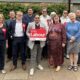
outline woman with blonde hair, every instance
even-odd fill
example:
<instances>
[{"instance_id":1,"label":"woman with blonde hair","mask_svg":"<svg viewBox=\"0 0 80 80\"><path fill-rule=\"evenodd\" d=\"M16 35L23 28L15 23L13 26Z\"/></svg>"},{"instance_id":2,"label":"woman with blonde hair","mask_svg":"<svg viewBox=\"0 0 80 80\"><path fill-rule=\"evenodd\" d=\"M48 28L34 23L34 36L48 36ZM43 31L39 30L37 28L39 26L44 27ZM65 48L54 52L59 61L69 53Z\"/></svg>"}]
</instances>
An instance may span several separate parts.
<instances>
[{"instance_id":1,"label":"woman with blonde hair","mask_svg":"<svg viewBox=\"0 0 80 80\"><path fill-rule=\"evenodd\" d=\"M4 67L5 61L4 63L5 59L5 50L6 38L6 31L7 31L5 26L4 23L4 16L1 12L0 14L0 69L2 73L6 73L5 69L4 71Z\"/></svg>"},{"instance_id":2,"label":"woman with blonde hair","mask_svg":"<svg viewBox=\"0 0 80 80\"><path fill-rule=\"evenodd\" d=\"M70 64L68 68L68 70L72 70L73 69L75 71L79 70L78 69L77 63L78 59L79 48L78 41L79 43L80 31L80 22L76 21L76 17L75 13L71 13L73 12L69 13L69 17L71 21L66 24L66 28L67 40L67 53L69 54L70 60Z\"/></svg>"}]
</instances>

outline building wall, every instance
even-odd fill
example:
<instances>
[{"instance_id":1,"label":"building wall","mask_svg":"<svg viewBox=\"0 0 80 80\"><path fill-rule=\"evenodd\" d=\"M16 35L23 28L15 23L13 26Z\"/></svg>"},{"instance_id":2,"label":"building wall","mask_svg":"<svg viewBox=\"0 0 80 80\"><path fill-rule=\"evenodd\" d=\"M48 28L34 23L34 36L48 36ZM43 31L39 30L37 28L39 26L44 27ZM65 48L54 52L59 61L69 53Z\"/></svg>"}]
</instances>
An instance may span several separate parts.
<instances>
[{"instance_id":1,"label":"building wall","mask_svg":"<svg viewBox=\"0 0 80 80\"><path fill-rule=\"evenodd\" d=\"M0 0L0 1L11 2L48 2L61 3L66 2L66 0Z\"/></svg>"},{"instance_id":2,"label":"building wall","mask_svg":"<svg viewBox=\"0 0 80 80\"><path fill-rule=\"evenodd\" d=\"M80 4L71 4L71 11L75 12L76 10L80 10Z\"/></svg>"}]
</instances>

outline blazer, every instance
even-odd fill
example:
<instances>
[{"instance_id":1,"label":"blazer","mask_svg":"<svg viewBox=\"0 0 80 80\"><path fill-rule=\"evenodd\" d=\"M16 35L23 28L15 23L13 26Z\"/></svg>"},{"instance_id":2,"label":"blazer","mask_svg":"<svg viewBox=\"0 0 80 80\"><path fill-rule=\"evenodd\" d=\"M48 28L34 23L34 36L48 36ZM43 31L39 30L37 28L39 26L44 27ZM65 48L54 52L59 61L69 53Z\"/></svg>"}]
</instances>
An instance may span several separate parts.
<instances>
[{"instance_id":1,"label":"blazer","mask_svg":"<svg viewBox=\"0 0 80 80\"><path fill-rule=\"evenodd\" d=\"M9 27L8 31L9 29L9 34L10 38L12 38L13 40L15 31L16 24L16 20L12 20L10 23ZM23 21L22 20L22 24L24 36L25 38L26 36L27 24Z\"/></svg>"},{"instance_id":2,"label":"blazer","mask_svg":"<svg viewBox=\"0 0 80 80\"><path fill-rule=\"evenodd\" d=\"M26 33L28 37L29 35L28 36L30 29L35 29L35 22L32 22L28 24L27 30ZM34 45L34 41L30 41L29 39L28 43L28 47L31 49L33 49ZM48 32L48 27L44 24L40 22L40 27L41 27L45 28L46 32L46 36ZM40 46L43 47L45 46L45 41L40 41Z\"/></svg>"}]
</instances>

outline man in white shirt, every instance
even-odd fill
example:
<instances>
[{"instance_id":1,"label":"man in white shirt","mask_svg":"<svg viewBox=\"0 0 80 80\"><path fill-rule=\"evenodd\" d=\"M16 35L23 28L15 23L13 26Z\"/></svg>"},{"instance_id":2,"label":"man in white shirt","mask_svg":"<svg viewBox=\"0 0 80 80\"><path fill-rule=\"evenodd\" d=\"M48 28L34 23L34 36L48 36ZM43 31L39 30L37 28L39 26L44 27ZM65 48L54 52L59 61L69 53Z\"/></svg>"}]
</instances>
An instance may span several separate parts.
<instances>
[{"instance_id":1,"label":"man in white shirt","mask_svg":"<svg viewBox=\"0 0 80 80\"><path fill-rule=\"evenodd\" d=\"M46 25L48 28L49 26L48 24L49 20L51 20L51 17L48 15L47 10L45 7L43 10L42 8L42 15L40 17L40 21Z\"/></svg>"},{"instance_id":2,"label":"man in white shirt","mask_svg":"<svg viewBox=\"0 0 80 80\"><path fill-rule=\"evenodd\" d=\"M25 46L26 44L26 31L27 25L24 21L23 23L22 16L23 18L23 13L20 11L19 10L16 14L16 19L14 20L10 23L9 34L11 39L13 40L12 45L12 53L13 61L13 65L11 69L11 71L16 69L17 67L17 55L20 50L22 62L22 69L25 70L26 68L26 64L25 66L26 60L26 50L25 52L26 48ZM19 50L18 51L18 49L19 49Z\"/></svg>"},{"instance_id":3,"label":"man in white shirt","mask_svg":"<svg viewBox=\"0 0 80 80\"><path fill-rule=\"evenodd\" d=\"M68 16L68 11L64 10L63 13L62 17L60 19L62 24L66 23L64 22L69 22L70 20Z\"/></svg>"},{"instance_id":4,"label":"man in white shirt","mask_svg":"<svg viewBox=\"0 0 80 80\"><path fill-rule=\"evenodd\" d=\"M42 15L40 17L40 21L44 24L45 24L48 29L49 29L49 24L51 20L51 17L48 15L47 10L48 9L44 8L42 10ZM47 55L47 43L43 49L42 53L43 57L47 57L48 53Z\"/></svg>"}]
</instances>

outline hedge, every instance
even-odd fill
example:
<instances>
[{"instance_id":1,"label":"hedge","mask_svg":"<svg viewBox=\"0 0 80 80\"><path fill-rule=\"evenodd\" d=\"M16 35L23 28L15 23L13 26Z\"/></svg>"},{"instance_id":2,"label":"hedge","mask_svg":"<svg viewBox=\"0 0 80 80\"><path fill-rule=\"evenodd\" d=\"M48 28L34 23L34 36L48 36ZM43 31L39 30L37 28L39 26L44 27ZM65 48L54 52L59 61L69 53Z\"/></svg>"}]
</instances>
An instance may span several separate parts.
<instances>
[{"instance_id":1,"label":"hedge","mask_svg":"<svg viewBox=\"0 0 80 80\"><path fill-rule=\"evenodd\" d=\"M40 15L42 7L38 5L33 5L31 4L30 6L23 5L25 4L17 3L0 3L0 13L1 11L4 15L6 19L9 18L8 14L10 10L18 11L19 10L23 11L25 14L29 6L30 8L31 5L32 9L33 7L34 13L39 13ZM47 6L48 12L50 15L50 12L54 11L58 13L58 14L62 14L63 10L68 9L67 6L68 5L62 4L52 4Z\"/></svg>"}]
</instances>

